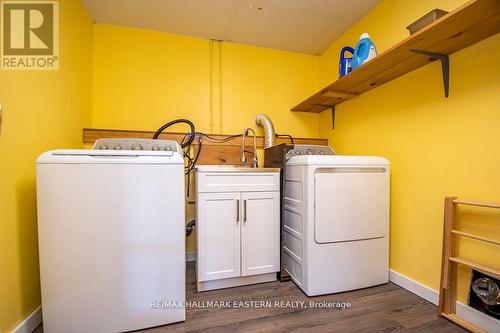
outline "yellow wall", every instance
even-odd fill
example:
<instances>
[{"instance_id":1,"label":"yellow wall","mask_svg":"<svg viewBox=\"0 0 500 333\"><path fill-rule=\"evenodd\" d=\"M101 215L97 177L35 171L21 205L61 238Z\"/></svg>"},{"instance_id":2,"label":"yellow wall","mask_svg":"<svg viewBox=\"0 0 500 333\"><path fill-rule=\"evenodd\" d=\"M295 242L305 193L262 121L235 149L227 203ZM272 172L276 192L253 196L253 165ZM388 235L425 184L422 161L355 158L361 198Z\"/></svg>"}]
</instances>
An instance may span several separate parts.
<instances>
[{"instance_id":1,"label":"yellow wall","mask_svg":"<svg viewBox=\"0 0 500 333\"><path fill-rule=\"evenodd\" d=\"M246 127L254 127L254 116L259 113L267 113L276 124L277 131L286 132L296 136L318 137L318 115L292 114L288 110L301 99L314 92L318 87L318 57L235 44L214 42L204 39L116 26L96 24L94 28L93 126L97 128L134 129L154 130L166 122L178 118L187 118L195 122L198 130L208 132L239 133ZM219 51L222 57L219 62Z\"/></svg>"},{"instance_id":2,"label":"yellow wall","mask_svg":"<svg viewBox=\"0 0 500 333\"><path fill-rule=\"evenodd\" d=\"M209 41L197 38L115 26L96 24L94 28L94 65L92 122L94 127L100 128L153 130L170 120L177 118L191 118L203 132L209 129L209 102L210 98L209 85Z\"/></svg>"},{"instance_id":3,"label":"yellow wall","mask_svg":"<svg viewBox=\"0 0 500 333\"><path fill-rule=\"evenodd\" d=\"M500 112L500 68L498 64L500 57L500 34L451 55L450 97L444 99L440 64L435 62L342 104L337 106L335 130L330 129L331 112L321 113L321 136L329 137L331 143L339 154L378 155L388 157L392 166L391 189L391 218L390 267L394 270L434 289L439 287L444 195L453 195L466 198L500 201ZM339 50L345 45L355 46L362 32L369 32L379 51L383 51L408 36L407 25L434 8L440 8L450 11L465 2L460 0L440 1L436 0L414 1L385 0L335 42L320 58L320 82L323 87L337 78ZM470 242L461 242L461 249L465 256L473 258L483 255L478 261L500 266L500 252L491 248L479 249ZM500 230L483 223L474 229L483 234L500 234Z\"/></svg>"},{"instance_id":4,"label":"yellow wall","mask_svg":"<svg viewBox=\"0 0 500 333\"><path fill-rule=\"evenodd\" d=\"M246 127L256 128L255 121L255 115L265 113L271 118L278 133L287 133L297 137L318 137L319 127L319 118L317 114L293 113L288 111L301 100L315 92L318 88L318 57L254 47L231 43L224 43L222 56L223 78L223 102L222 119L224 133L240 133ZM257 133L263 135L262 129L258 128Z\"/></svg>"},{"instance_id":5,"label":"yellow wall","mask_svg":"<svg viewBox=\"0 0 500 333\"><path fill-rule=\"evenodd\" d=\"M36 225L35 160L40 153L49 149L65 147L82 147L82 127L90 125L92 23L86 11L78 0L65 0L60 2L60 71L0 71L0 101L4 112L0 130L0 332L8 332L36 308L40 305L40 299Z\"/></svg>"}]
</instances>

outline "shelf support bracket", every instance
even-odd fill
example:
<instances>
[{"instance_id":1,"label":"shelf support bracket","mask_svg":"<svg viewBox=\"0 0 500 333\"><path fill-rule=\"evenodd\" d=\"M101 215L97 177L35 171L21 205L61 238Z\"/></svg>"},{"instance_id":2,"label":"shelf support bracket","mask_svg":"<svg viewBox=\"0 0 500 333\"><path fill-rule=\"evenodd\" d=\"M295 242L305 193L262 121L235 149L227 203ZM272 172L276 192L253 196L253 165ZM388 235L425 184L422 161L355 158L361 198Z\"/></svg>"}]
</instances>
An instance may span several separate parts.
<instances>
[{"instance_id":1,"label":"shelf support bracket","mask_svg":"<svg viewBox=\"0 0 500 333\"><path fill-rule=\"evenodd\" d=\"M332 121L332 130L336 129L335 128L335 105L333 105L332 107L331 105L331 109L332 115L331 113Z\"/></svg>"},{"instance_id":2,"label":"shelf support bracket","mask_svg":"<svg viewBox=\"0 0 500 333\"><path fill-rule=\"evenodd\" d=\"M427 56L433 59L434 60L441 60L444 89L445 98L449 96L449 59L448 55L444 54L436 53L423 50L414 49L410 49L410 51Z\"/></svg>"}]
</instances>

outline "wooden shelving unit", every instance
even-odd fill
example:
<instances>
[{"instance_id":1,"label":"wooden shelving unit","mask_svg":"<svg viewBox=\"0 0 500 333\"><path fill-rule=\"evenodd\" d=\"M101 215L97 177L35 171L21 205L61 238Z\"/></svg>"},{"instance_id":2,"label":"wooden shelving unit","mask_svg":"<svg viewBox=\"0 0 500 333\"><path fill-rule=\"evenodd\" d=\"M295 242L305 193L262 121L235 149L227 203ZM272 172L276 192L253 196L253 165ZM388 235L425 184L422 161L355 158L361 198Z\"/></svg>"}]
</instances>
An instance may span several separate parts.
<instances>
[{"instance_id":1,"label":"wooden shelving unit","mask_svg":"<svg viewBox=\"0 0 500 333\"><path fill-rule=\"evenodd\" d=\"M500 0L472 0L446 15L382 53L372 60L326 87L291 109L290 111L318 113L331 108L335 112L335 106L343 102L423 66L435 60L441 60L443 67L443 75L445 87L445 95L448 96L448 55L496 34L500 31Z\"/></svg>"},{"instance_id":2,"label":"wooden shelving unit","mask_svg":"<svg viewBox=\"0 0 500 333\"><path fill-rule=\"evenodd\" d=\"M444 317L470 331L476 333L487 333L478 327L457 316L456 312L457 294L457 267L460 265L473 269L496 278L500 278L500 270L495 267L491 267L462 258L457 255L457 245L454 238L461 237L472 239L477 241L500 246L500 240L489 238L455 229L456 225L456 211L458 205L462 205L500 209L500 203L486 202L467 200L461 200L454 197L446 197L444 208L444 220L443 243L441 271L441 278L439 294L439 316Z\"/></svg>"}]
</instances>

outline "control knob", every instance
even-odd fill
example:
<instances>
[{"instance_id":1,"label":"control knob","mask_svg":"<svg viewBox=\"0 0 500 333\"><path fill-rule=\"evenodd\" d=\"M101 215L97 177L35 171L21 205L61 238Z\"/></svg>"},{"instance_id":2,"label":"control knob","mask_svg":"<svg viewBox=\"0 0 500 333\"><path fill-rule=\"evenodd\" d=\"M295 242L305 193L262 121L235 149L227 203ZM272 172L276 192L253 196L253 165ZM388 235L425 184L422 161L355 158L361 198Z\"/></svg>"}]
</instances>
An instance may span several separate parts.
<instances>
[{"instance_id":1,"label":"control knob","mask_svg":"<svg viewBox=\"0 0 500 333\"><path fill-rule=\"evenodd\" d=\"M134 143L131 148L133 149L131 150L143 150L143 149L142 145L138 143Z\"/></svg>"}]
</instances>

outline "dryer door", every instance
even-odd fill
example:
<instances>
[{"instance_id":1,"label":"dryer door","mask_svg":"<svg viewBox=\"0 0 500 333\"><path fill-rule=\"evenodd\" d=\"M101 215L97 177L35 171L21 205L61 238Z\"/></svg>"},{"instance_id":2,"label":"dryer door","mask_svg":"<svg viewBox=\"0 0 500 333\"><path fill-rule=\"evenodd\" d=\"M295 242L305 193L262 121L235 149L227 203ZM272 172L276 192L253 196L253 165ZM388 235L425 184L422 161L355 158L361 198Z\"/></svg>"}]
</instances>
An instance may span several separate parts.
<instances>
[{"instance_id":1,"label":"dryer door","mask_svg":"<svg viewBox=\"0 0 500 333\"><path fill-rule=\"evenodd\" d=\"M320 243L328 243L378 238L383 237L388 233L389 217L389 176L388 169L384 167L343 167L341 168L318 168L315 173L315 242Z\"/></svg>"}]
</instances>

